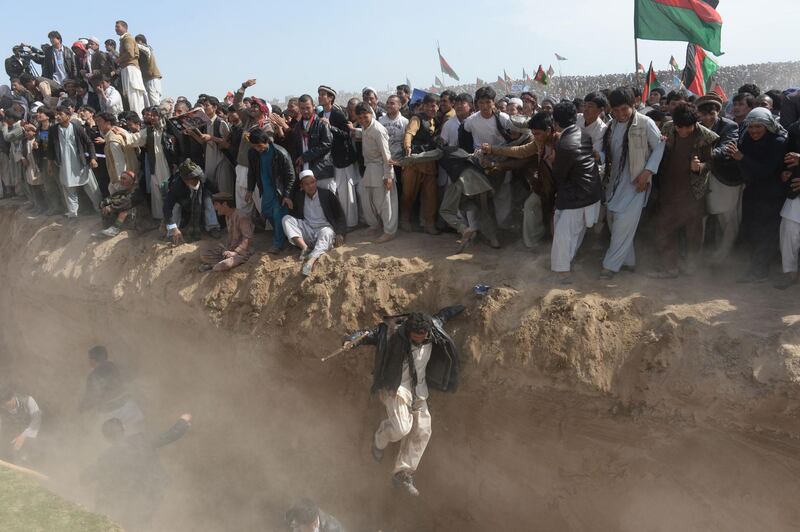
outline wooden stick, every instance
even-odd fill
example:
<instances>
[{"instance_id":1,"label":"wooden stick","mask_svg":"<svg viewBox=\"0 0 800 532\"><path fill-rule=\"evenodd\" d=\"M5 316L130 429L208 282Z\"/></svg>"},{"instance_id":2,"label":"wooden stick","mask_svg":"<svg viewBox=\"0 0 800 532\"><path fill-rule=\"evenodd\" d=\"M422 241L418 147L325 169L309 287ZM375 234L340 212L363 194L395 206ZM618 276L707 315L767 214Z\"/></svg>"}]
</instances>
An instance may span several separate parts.
<instances>
[{"instance_id":1,"label":"wooden stick","mask_svg":"<svg viewBox=\"0 0 800 532\"><path fill-rule=\"evenodd\" d=\"M20 466L0 460L0 465L7 468L33 477L43 481L48 481L49 477L36 471Z\"/></svg>"}]
</instances>

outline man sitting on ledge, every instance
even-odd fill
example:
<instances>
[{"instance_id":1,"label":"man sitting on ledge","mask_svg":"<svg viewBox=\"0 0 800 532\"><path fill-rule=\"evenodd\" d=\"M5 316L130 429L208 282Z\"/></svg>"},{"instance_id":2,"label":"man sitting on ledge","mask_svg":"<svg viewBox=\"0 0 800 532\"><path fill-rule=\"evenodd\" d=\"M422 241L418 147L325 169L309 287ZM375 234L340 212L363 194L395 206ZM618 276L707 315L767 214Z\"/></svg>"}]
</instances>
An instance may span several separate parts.
<instances>
[{"instance_id":1,"label":"man sitting on ledge","mask_svg":"<svg viewBox=\"0 0 800 532\"><path fill-rule=\"evenodd\" d=\"M199 271L227 271L242 264L248 260L252 253L252 244L255 225L252 220L251 211L236 209L234 196L226 192L219 192L212 195L213 206L217 214L225 218L228 235L226 244L219 244L201 256L202 264Z\"/></svg>"},{"instance_id":2,"label":"man sitting on ledge","mask_svg":"<svg viewBox=\"0 0 800 532\"><path fill-rule=\"evenodd\" d=\"M285 234L292 244L301 249L300 260L308 259L301 269L304 276L310 275L314 265L321 256L333 247L342 244L347 230L345 215L335 194L329 190L317 187L317 180L311 170L303 170L299 176L301 190L296 192L293 208L290 214L283 217L282 222Z\"/></svg>"}]
</instances>

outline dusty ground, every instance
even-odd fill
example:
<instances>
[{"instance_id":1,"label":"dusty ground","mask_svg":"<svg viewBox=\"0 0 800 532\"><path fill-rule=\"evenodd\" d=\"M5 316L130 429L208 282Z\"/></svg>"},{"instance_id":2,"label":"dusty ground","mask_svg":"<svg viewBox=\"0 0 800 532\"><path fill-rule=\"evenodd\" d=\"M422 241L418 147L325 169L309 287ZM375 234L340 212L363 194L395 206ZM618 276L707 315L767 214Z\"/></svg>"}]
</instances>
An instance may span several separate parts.
<instances>
[{"instance_id":1,"label":"dusty ground","mask_svg":"<svg viewBox=\"0 0 800 532\"><path fill-rule=\"evenodd\" d=\"M148 236L127 235L101 244L89 239L97 221L89 217L65 228L56 218L29 220L7 204L0 205L0 301L0 370L40 399L58 441L59 464L49 464L61 492L88 503L91 496L75 486L76 473L91 458L95 443L80 427L74 415L86 375L86 347L103 342L125 369L155 431L189 410L197 420L191 434L161 454L174 481L158 521L161 530L278 530L282 513L298 496L309 495L353 530L375 531L600 530L639 531L696 530L794 530L798 521L800 339L799 291L733 284L737 264L721 275L700 274L690 281L651 281L641 274L621 274L612 282L596 281L598 255L590 239L579 261L576 283L565 290L553 281L546 247L534 253L512 243L499 253L477 246L472 254L453 255L453 236L404 235L385 246L371 245L356 232L343 247L320 261L314 278L303 280L294 253L275 258L260 254L228 276L196 272L196 258L204 243L173 248ZM364 349L321 365L317 357L334 349L345 332L407 308L433 309L460 301L468 312L450 324L465 360L463 385L456 395L433 395L434 435L416 481L424 497L405 500L389 487L390 462L376 466L369 456L369 436L380 416L379 402L367 394L372 353ZM486 299L474 296L470 288L480 281L493 287Z\"/></svg>"}]
</instances>

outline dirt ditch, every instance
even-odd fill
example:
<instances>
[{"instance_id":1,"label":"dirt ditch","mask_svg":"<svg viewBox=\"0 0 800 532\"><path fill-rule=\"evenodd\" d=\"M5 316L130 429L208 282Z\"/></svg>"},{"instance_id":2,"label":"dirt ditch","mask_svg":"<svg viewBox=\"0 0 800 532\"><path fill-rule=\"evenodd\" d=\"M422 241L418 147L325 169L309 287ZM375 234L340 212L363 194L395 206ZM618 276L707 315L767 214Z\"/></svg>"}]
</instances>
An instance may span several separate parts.
<instances>
[{"instance_id":1,"label":"dirt ditch","mask_svg":"<svg viewBox=\"0 0 800 532\"><path fill-rule=\"evenodd\" d=\"M156 523L159 530L280 530L282 513L298 496L309 496L355 531L702 530L794 530L800 521L798 476L800 472L797 384L800 374L800 309L793 294L774 293L769 287L739 287L726 278L701 277L690 283L660 283L625 274L612 283L595 281L591 252L580 261L577 283L567 290L553 288L546 253L533 254L519 247L452 256L447 237L405 237L379 248L352 234L346 247L321 260L314 279L302 280L294 256L258 256L226 277L196 272L197 245L172 249L150 235L97 243L89 238L95 222L90 218L66 227L54 219L29 220L12 205L0 205L0 302L0 367L5 377L36 397L44 409L53 447L47 466L56 491L89 505L92 496L75 481L80 470L91 460L99 445L76 413L87 371L86 348L102 342L124 370L154 431L189 410L196 422L190 435L161 453L173 481ZM370 435L380 417L379 401L368 394L371 353L364 349L321 364L317 358L335 348L344 332L407 308L432 309L459 301L468 309L449 326L463 352L465 381L456 394L432 396L433 437L416 479L423 496L414 501L403 497L389 485L390 461L376 466L369 455ZM470 287L481 281L493 287L486 299L474 297Z\"/></svg>"}]
</instances>

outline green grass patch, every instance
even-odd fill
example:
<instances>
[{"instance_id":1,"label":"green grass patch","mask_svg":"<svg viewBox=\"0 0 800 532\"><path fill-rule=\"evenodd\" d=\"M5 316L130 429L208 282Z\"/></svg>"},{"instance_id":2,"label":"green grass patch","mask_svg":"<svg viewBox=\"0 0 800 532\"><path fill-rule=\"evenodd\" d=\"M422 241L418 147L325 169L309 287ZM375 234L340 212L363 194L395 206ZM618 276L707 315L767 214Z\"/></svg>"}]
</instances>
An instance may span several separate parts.
<instances>
[{"instance_id":1,"label":"green grass patch","mask_svg":"<svg viewBox=\"0 0 800 532\"><path fill-rule=\"evenodd\" d=\"M0 466L0 530L7 532L96 532L121 531L122 529L105 516L94 514L44 488L35 481L22 474Z\"/></svg>"}]
</instances>

